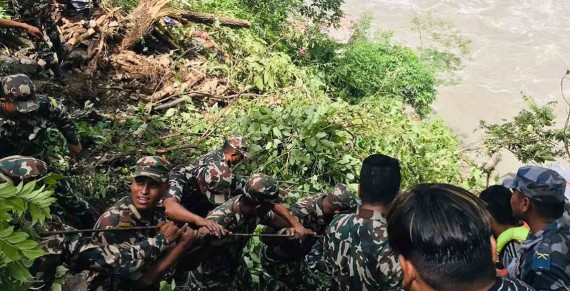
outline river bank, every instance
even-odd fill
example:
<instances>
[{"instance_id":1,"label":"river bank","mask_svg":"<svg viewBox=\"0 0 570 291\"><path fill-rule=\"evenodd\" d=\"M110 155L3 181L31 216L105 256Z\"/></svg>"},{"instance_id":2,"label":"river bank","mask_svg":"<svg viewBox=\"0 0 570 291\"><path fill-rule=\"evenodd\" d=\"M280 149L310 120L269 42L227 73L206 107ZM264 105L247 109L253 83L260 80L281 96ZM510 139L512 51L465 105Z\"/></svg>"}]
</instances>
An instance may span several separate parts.
<instances>
[{"instance_id":1,"label":"river bank","mask_svg":"<svg viewBox=\"0 0 570 291\"><path fill-rule=\"evenodd\" d=\"M556 101L556 114L561 120L565 115L565 109L560 90L560 80L570 65L570 39L563 37L570 33L570 2L547 0L537 5L535 1L493 0L460 1L410 0L401 1L391 0L346 0L343 7L346 15L343 25L349 25L368 12L372 17L372 28L377 29L394 31L394 40L410 47L419 47L419 36L412 29L412 17L430 12L436 17L451 23L472 41L470 58L464 61L464 68L459 74L462 79L459 85L438 87L439 96L433 107L436 115L441 117L461 139L464 146L473 147L480 145L482 134L478 128L480 120L496 123L514 116L524 105L522 94L533 95L540 104ZM502 162L496 167L500 175L515 171L521 164L509 153L504 153ZM345 39L348 31L346 27L330 32L335 38Z\"/></svg>"}]
</instances>

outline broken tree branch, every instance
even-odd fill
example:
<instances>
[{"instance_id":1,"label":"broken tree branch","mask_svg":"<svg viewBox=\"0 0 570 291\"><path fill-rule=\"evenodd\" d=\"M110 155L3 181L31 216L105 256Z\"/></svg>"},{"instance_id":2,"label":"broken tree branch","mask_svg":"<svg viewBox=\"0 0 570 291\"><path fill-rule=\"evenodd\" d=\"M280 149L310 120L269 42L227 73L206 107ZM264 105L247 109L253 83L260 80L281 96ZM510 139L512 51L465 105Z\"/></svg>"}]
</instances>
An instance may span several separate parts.
<instances>
[{"instance_id":1,"label":"broken tree branch","mask_svg":"<svg viewBox=\"0 0 570 291\"><path fill-rule=\"evenodd\" d=\"M217 17L215 14L199 12L187 11L177 13L179 14L174 16L176 17L190 22L206 24L214 24L217 19L221 26L226 26L232 28L250 28L251 24L249 21L235 18L225 17Z\"/></svg>"}]
</instances>

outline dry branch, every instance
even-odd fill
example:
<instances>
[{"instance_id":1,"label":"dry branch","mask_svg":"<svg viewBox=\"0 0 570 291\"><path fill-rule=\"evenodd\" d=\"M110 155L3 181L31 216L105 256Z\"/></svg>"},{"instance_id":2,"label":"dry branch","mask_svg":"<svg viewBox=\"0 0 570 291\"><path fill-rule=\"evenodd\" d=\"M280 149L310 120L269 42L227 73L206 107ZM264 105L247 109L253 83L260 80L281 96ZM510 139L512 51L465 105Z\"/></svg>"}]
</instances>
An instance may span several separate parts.
<instances>
[{"instance_id":1,"label":"dry branch","mask_svg":"<svg viewBox=\"0 0 570 291\"><path fill-rule=\"evenodd\" d=\"M215 14L189 11L186 11L178 13L180 14L173 16L191 22L207 24L214 24L217 19L219 21L220 25L229 27L234 28L250 28L251 24L249 21L235 18L225 17L220 17L218 18Z\"/></svg>"}]
</instances>

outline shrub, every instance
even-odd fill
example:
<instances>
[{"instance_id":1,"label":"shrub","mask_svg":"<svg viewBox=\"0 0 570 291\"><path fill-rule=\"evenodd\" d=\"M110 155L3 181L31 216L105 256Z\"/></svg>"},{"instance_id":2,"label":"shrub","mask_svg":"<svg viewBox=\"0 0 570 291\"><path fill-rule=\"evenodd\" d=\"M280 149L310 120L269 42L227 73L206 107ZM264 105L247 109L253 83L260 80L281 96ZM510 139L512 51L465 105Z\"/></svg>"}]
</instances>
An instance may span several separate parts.
<instances>
[{"instance_id":1,"label":"shrub","mask_svg":"<svg viewBox=\"0 0 570 291\"><path fill-rule=\"evenodd\" d=\"M363 42L359 41L348 46L345 51L336 61L328 73L329 82L342 97L354 103L367 96L378 95L400 96L420 114L424 115L430 111L429 105L435 100L436 96L434 72L420 61L416 53L411 49L390 44L386 42Z\"/></svg>"}]
</instances>

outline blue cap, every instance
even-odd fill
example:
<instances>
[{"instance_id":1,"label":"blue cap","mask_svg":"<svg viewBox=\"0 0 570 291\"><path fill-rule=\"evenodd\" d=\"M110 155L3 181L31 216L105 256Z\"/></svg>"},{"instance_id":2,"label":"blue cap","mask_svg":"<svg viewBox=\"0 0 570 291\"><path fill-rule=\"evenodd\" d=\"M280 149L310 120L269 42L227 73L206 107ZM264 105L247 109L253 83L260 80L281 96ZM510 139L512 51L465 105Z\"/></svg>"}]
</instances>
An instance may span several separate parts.
<instances>
[{"instance_id":1,"label":"blue cap","mask_svg":"<svg viewBox=\"0 0 570 291\"><path fill-rule=\"evenodd\" d=\"M537 166L526 166L519 168L519 169L515 178L511 178L503 180L503 186L508 188L515 189L522 194L534 200L549 203L557 203L564 202L564 194L566 186L566 180L559 174L553 170Z\"/></svg>"}]
</instances>

